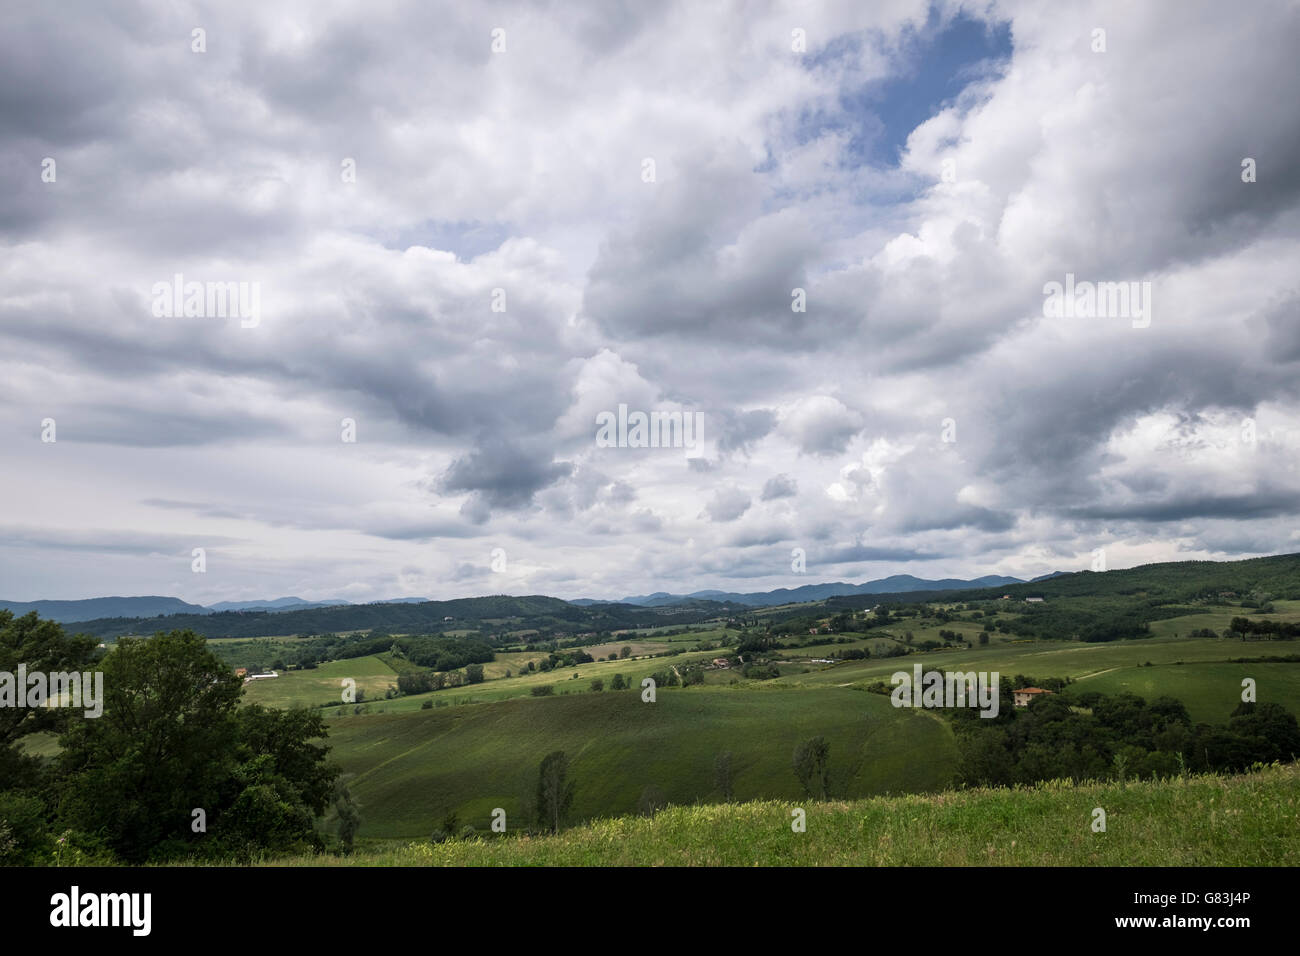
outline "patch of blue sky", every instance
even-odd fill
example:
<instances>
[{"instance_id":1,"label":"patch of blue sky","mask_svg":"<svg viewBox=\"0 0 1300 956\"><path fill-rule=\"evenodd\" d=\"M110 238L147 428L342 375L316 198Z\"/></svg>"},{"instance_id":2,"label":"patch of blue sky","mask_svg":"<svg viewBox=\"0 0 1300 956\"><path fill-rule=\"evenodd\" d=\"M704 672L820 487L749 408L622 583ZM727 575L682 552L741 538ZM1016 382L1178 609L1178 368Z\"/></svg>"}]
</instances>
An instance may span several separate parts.
<instances>
[{"instance_id":1,"label":"patch of blue sky","mask_svg":"<svg viewBox=\"0 0 1300 956\"><path fill-rule=\"evenodd\" d=\"M428 220L413 227L388 235L378 237L386 248L402 250L415 246L453 252L461 262L468 261L481 255L495 250L514 233L509 224L495 221L458 221Z\"/></svg>"},{"instance_id":2,"label":"patch of blue sky","mask_svg":"<svg viewBox=\"0 0 1300 956\"><path fill-rule=\"evenodd\" d=\"M864 46L871 44L890 64L886 75L843 91L834 111L811 112L798 118L795 140L801 144L834 131L847 137L845 160L853 165L869 165L881 168L896 167L911 132L959 96L969 84L996 75L1009 59L1013 48L1009 22L992 23L974 18L964 11L942 16L933 6L924 25L904 30L896 42L889 42L877 32L841 38L809 57L808 70L841 69L845 59L859 60Z\"/></svg>"}]
</instances>

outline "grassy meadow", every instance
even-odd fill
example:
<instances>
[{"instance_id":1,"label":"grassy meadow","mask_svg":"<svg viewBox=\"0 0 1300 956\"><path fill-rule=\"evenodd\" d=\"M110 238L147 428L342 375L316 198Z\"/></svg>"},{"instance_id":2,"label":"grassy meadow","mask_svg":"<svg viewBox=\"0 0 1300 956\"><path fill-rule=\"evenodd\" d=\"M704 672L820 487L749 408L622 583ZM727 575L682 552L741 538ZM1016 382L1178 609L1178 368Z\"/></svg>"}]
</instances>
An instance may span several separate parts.
<instances>
[{"instance_id":1,"label":"grassy meadow","mask_svg":"<svg viewBox=\"0 0 1300 956\"><path fill-rule=\"evenodd\" d=\"M382 698L390 685L395 687L398 673L376 655L346 660L326 662L313 669L281 671L279 677L254 680L244 686L244 698L246 702L284 708L311 707L333 701L342 703L343 679L351 678L367 700Z\"/></svg>"},{"instance_id":2,"label":"grassy meadow","mask_svg":"<svg viewBox=\"0 0 1300 956\"><path fill-rule=\"evenodd\" d=\"M569 754L575 790L572 819L579 822L636 812L644 790L656 787L674 807L661 825L691 826L723 799L714 779L714 760L722 751L731 751L735 801L759 801L733 811L752 821L767 801L797 801L801 792L790 765L794 746L820 733L831 743L832 794L843 799L941 791L952 782L957 750L947 721L931 713L893 709L888 698L862 690L912 666L999 672L1003 677L1072 678L1067 695L1089 691L1178 697L1197 721L1224 723L1239 701L1242 677L1255 677L1260 698L1300 710L1300 663L1230 664L1228 658L1295 654L1293 643L1188 637L1201 627L1224 628L1240 608L1216 608L1153 623L1152 638L1104 643L1018 639L997 631L979 646L982 621L913 619L865 634L795 636L796 646L774 652L782 676L764 681L744 679L739 668L706 670L704 686L659 688L655 704L640 702L641 678L729 653L721 648L694 651L702 642L736 644L740 632L707 625L687 633L626 635L586 650L601 659L630 646L633 657L528 673L526 666L545 659L545 651L502 651L485 667L485 682L427 693L384 699L406 662L383 654L325 664L246 685L245 700L273 706L324 706L333 758L340 764L362 809L361 842L423 839L450 813L483 830L498 806L515 822L531 818L538 762L557 748ZM885 658L880 653L902 647L909 630L915 643L937 638L939 629L956 630L974 645ZM366 696L360 706L341 704L341 679L352 677ZM849 860L889 858L886 845L843 850ZM813 662L860 646L874 655L865 661ZM1300 602L1278 602L1281 619L1300 619ZM613 675L622 673L634 689L610 691ZM643 827L636 820L592 826ZM548 685L552 695L536 698L534 689ZM605 682L603 693L591 690L595 679ZM967 859L970 846L951 850ZM671 647L683 652L656 658Z\"/></svg>"},{"instance_id":3,"label":"grassy meadow","mask_svg":"<svg viewBox=\"0 0 1300 956\"><path fill-rule=\"evenodd\" d=\"M550 836L477 838L433 845L426 840L367 848L349 857L290 857L267 861L276 866L949 866L1300 866L1300 765L1292 764L1234 776L1197 776L1146 782L1073 785L1057 781L1019 789L985 789L843 801L765 800L756 802L669 807L655 815L603 819ZM792 831L793 808L806 812L806 833ZM1105 832L1093 832L1096 807L1106 811Z\"/></svg>"},{"instance_id":4,"label":"grassy meadow","mask_svg":"<svg viewBox=\"0 0 1300 956\"><path fill-rule=\"evenodd\" d=\"M332 754L353 777L348 785L363 807L362 837L426 837L448 811L456 811L461 822L487 828L493 808L505 808L508 818L523 819L535 790L538 763L549 751L566 750L575 787L573 819L634 812L645 787L658 786L669 802L680 804L721 799L713 778L715 756L731 751L735 799L795 797L801 792L789 765L794 746L820 733L829 741L833 791L848 796L938 790L950 782L956 750L948 723L928 713L894 709L885 697L848 690L807 691L761 687L735 689L693 688L661 689L654 703L643 703L639 691L592 693L545 699L513 699L476 706L352 717L331 722Z\"/></svg>"}]
</instances>

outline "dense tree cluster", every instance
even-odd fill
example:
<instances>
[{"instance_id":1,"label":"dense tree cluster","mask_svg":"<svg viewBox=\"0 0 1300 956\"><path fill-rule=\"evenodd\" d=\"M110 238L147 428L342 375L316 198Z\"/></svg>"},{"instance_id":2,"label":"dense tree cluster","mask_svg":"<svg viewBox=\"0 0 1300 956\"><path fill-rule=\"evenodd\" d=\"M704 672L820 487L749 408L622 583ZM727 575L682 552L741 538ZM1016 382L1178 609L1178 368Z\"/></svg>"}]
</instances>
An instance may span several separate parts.
<instances>
[{"instance_id":1,"label":"dense tree cluster","mask_svg":"<svg viewBox=\"0 0 1300 956\"><path fill-rule=\"evenodd\" d=\"M1183 703L1165 696L1150 702L1130 694L1110 697L1089 693L1068 696L1044 695L1025 708L1002 707L996 719L980 718L975 710L956 709L953 713L959 744L959 782L968 786L1025 784L1052 779L1154 778L1189 772L1233 772L1249 769L1253 764L1293 760L1300 756L1300 731L1295 716L1277 704L1242 703L1225 726L1193 724Z\"/></svg>"},{"instance_id":2,"label":"dense tree cluster","mask_svg":"<svg viewBox=\"0 0 1300 956\"><path fill-rule=\"evenodd\" d=\"M166 861L180 858L247 859L259 854L322 848L315 822L336 798L337 768L326 761L325 726L319 714L241 705L242 684L193 632L174 631L149 638L126 638L101 659L95 642L64 635L59 624L0 612L0 671L22 661L29 671L94 670L102 672L103 714L93 718L71 708L4 708L0 723L0 864ZM59 732L60 753L48 762L25 756L19 748L21 738L45 728Z\"/></svg>"},{"instance_id":3,"label":"dense tree cluster","mask_svg":"<svg viewBox=\"0 0 1300 956\"><path fill-rule=\"evenodd\" d=\"M1228 630L1228 636L1239 637L1244 640L1248 636L1263 636L1271 640L1276 639L1294 639L1300 636L1300 623L1286 623L1278 621L1262 619L1252 619L1244 617L1235 617L1231 620Z\"/></svg>"}]
</instances>

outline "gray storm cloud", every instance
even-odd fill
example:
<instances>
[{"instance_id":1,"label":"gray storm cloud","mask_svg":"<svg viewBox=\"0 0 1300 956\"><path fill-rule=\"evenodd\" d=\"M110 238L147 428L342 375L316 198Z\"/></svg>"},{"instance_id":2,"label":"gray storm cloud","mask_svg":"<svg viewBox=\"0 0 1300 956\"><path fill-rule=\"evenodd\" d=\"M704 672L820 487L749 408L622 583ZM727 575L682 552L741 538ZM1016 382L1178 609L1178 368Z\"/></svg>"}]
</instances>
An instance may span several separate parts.
<instances>
[{"instance_id":1,"label":"gray storm cloud","mask_svg":"<svg viewBox=\"0 0 1300 956\"><path fill-rule=\"evenodd\" d=\"M1104 545L1111 565L1300 549L1286 522L1300 513L1300 113L1296 109L1300 10L1280 4L1243 13L1216 3L1080 4L1056 11L1012 1L971 7L914 0L894 4L593 6L551 11L519 3L299 6L9 3L0 14L0 305L0 424L6 435L0 570L7 600L156 592L198 601L498 593L487 551L509 552L512 592L577 596L791 586L790 548L817 553L816 577L1035 575L1082 567ZM705 415L704 448L597 448L596 416L619 406ZM1124 316L1048 317L1042 289L1069 273L1091 282L1151 282L1151 324L1139 329ZM261 319L151 314L150 289L179 273L198 282L259 282ZM1012 46L978 63L949 61L900 39L962 16L1006 28ZM887 85L921 71L951 77L942 96L913 116ZM207 574L189 573L190 548L213 547ZM1105 54L1089 48L1098 22L1110 30ZM493 54L488 29L507 29L507 52ZM896 155L873 150L902 123ZM791 28L807 31L808 52L790 50Z\"/></svg>"}]
</instances>

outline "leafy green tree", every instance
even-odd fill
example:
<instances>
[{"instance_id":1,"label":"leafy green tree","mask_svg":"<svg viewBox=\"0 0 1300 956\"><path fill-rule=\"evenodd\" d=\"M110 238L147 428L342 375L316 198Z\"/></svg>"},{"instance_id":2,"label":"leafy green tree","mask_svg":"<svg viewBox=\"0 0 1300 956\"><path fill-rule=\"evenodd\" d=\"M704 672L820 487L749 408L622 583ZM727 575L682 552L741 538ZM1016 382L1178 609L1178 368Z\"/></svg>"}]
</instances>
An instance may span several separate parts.
<instances>
[{"instance_id":1,"label":"leafy green tree","mask_svg":"<svg viewBox=\"0 0 1300 956\"><path fill-rule=\"evenodd\" d=\"M471 663L466 668L466 679L469 684L477 684L484 682L484 669L482 664L476 663Z\"/></svg>"},{"instance_id":2,"label":"leafy green tree","mask_svg":"<svg viewBox=\"0 0 1300 956\"><path fill-rule=\"evenodd\" d=\"M1296 717L1279 704L1273 703L1243 704L1238 706L1229 722L1229 729L1249 740L1254 753L1254 759L1261 762L1293 761L1300 757L1300 729Z\"/></svg>"},{"instance_id":3,"label":"leafy green tree","mask_svg":"<svg viewBox=\"0 0 1300 956\"><path fill-rule=\"evenodd\" d=\"M11 611L0 609L0 671L16 675L19 663L25 663L28 672L82 672L93 669L98 656L97 643L93 638L83 635L69 637L58 622L40 619L34 611L16 619ZM0 706L0 749L8 749L21 738L29 734L54 728L62 717L81 718L83 713L60 708ZM0 785L12 782L12 777L7 775L0 779Z\"/></svg>"},{"instance_id":4,"label":"leafy green tree","mask_svg":"<svg viewBox=\"0 0 1300 956\"><path fill-rule=\"evenodd\" d=\"M829 799L830 778L828 765L829 753L829 746L823 737L819 735L799 745L795 749L792 760L794 771L808 796Z\"/></svg>"},{"instance_id":5,"label":"leafy green tree","mask_svg":"<svg viewBox=\"0 0 1300 956\"><path fill-rule=\"evenodd\" d=\"M1006 733L998 727L983 727L958 737L959 748L958 781L967 786L1006 786L1014 782L1015 776L1014 760L1005 745Z\"/></svg>"},{"instance_id":6,"label":"leafy green tree","mask_svg":"<svg viewBox=\"0 0 1300 956\"><path fill-rule=\"evenodd\" d=\"M313 822L328 810L335 797L338 768L326 760L328 747L311 742L328 735L320 711L275 709L252 705L239 708L235 714L234 767L213 814L212 842L229 854L246 857L266 849L285 851L324 848Z\"/></svg>"},{"instance_id":7,"label":"leafy green tree","mask_svg":"<svg viewBox=\"0 0 1300 956\"><path fill-rule=\"evenodd\" d=\"M574 793L574 784L568 780L569 760L565 752L558 750L547 755L540 764L536 803L538 824L554 832L558 832L571 806Z\"/></svg>"},{"instance_id":8,"label":"leafy green tree","mask_svg":"<svg viewBox=\"0 0 1300 956\"><path fill-rule=\"evenodd\" d=\"M327 734L318 712L268 710L259 706L238 708L243 683L207 647L204 639L190 631L173 631L148 638L122 638L103 662L105 704L101 718L72 721L61 738L59 817L81 831L101 834L107 846L122 859L132 862L168 858L193 851L200 841L214 852L243 854L259 848L281 849L319 845L312 823L328 804L337 770L325 763L326 748L309 742ZM208 832L193 832L193 809L204 809Z\"/></svg>"},{"instance_id":9,"label":"leafy green tree","mask_svg":"<svg viewBox=\"0 0 1300 956\"><path fill-rule=\"evenodd\" d=\"M629 686L624 676L620 673L613 676L611 684L611 690L617 691L626 689Z\"/></svg>"},{"instance_id":10,"label":"leafy green tree","mask_svg":"<svg viewBox=\"0 0 1300 956\"><path fill-rule=\"evenodd\" d=\"M66 778L63 815L87 830L104 832L113 851L132 863L146 860L155 847L189 833L192 808L204 808L210 821L234 766L235 712L242 691L241 680L206 648L205 640L192 632L175 631L148 639L123 637L103 663L105 704L102 718L73 722L62 738L61 769Z\"/></svg>"},{"instance_id":11,"label":"leafy green tree","mask_svg":"<svg viewBox=\"0 0 1300 956\"><path fill-rule=\"evenodd\" d=\"M85 708L0 706L0 865L29 865L48 862L56 844L49 825L54 809L46 771L41 760L24 752L20 741L28 735L42 731L57 732L69 723L85 720ZM98 667L99 651L95 639L85 636L68 636L59 623L40 619L34 611L18 618L9 610L0 610L0 670L16 676L20 665L25 663L28 673L93 673ZM88 842L83 834L75 834L79 845ZM93 858L84 854L76 858L84 862Z\"/></svg>"},{"instance_id":12,"label":"leafy green tree","mask_svg":"<svg viewBox=\"0 0 1300 956\"><path fill-rule=\"evenodd\" d=\"M630 646L623 646L620 650L619 655L621 659L626 659L631 656L632 650Z\"/></svg>"},{"instance_id":13,"label":"leafy green tree","mask_svg":"<svg viewBox=\"0 0 1300 956\"><path fill-rule=\"evenodd\" d=\"M604 690L604 681L600 678L596 678L591 681L590 687L593 692L600 692Z\"/></svg>"},{"instance_id":14,"label":"leafy green tree","mask_svg":"<svg viewBox=\"0 0 1300 956\"><path fill-rule=\"evenodd\" d=\"M341 775L336 779L333 797L335 810L338 820L338 836L345 856L353 852L354 839L361 822L359 807L346 782L352 775Z\"/></svg>"}]
</instances>

